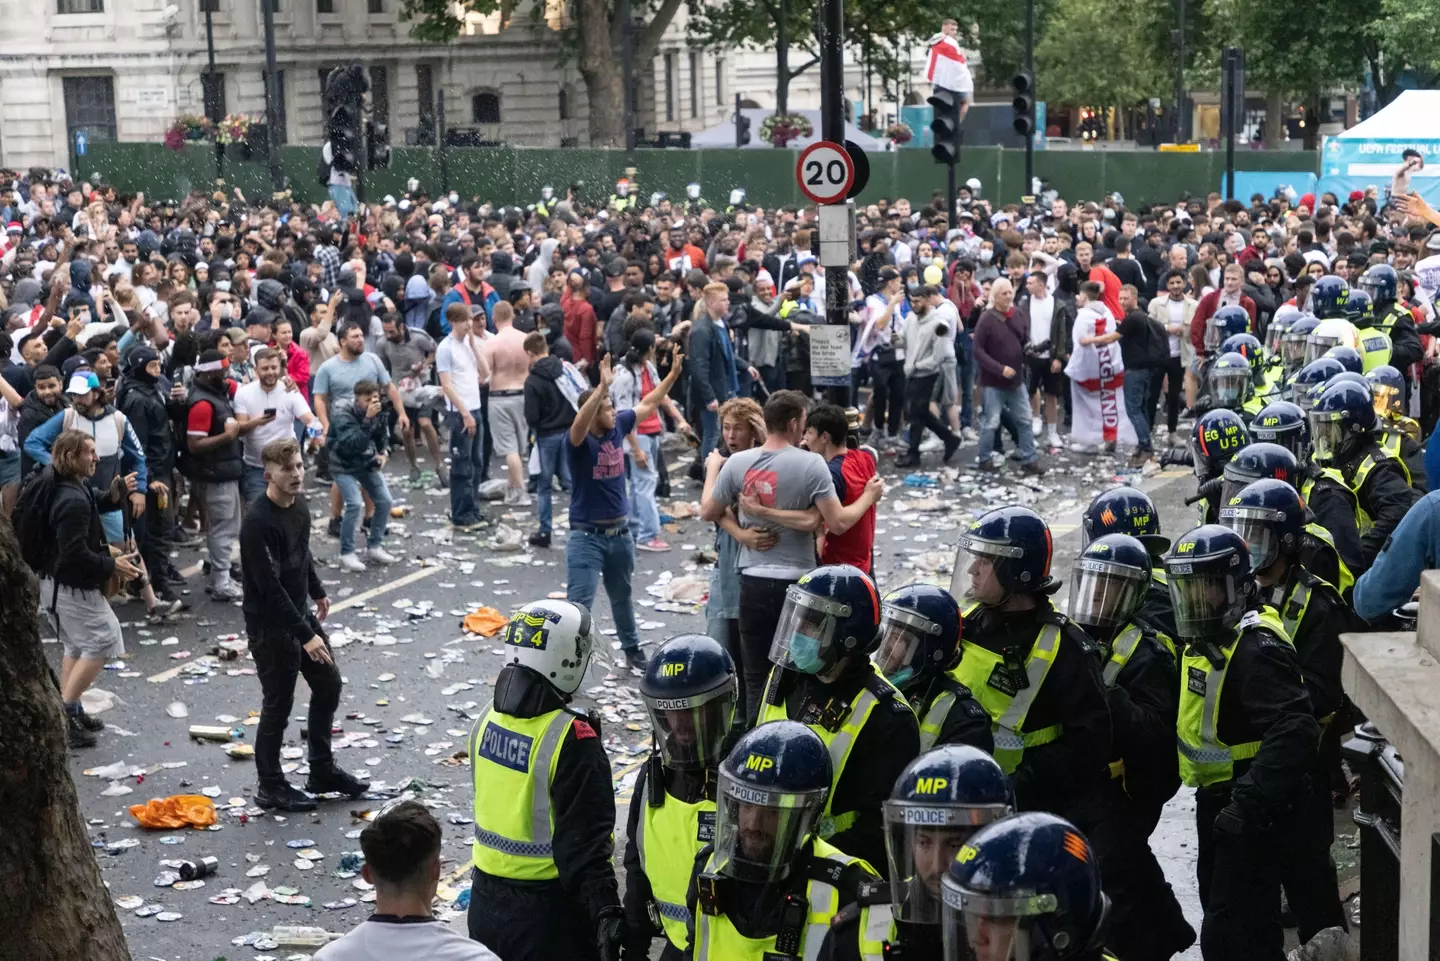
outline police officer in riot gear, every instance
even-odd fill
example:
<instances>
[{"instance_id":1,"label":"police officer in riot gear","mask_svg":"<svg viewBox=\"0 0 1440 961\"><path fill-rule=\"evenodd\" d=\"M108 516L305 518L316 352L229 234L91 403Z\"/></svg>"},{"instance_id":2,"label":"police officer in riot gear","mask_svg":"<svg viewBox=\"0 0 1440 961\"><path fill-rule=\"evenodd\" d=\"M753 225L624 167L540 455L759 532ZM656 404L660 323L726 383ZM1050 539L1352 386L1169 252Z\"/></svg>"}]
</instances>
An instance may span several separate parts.
<instances>
[{"instance_id":1,"label":"police officer in riot gear","mask_svg":"<svg viewBox=\"0 0 1440 961\"><path fill-rule=\"evenodd\" d=\"M951 675L972 691L991 717L996 759L1014 781L1018 809L1068 812L1079 822L1097 819L1112 788L1109 773L1111 725L1096 647L1084 632L1055 608L1050 599L1061 585L1050 573L1053 540L1041 516L1022 506L991 510L970 524L960 539L951 588L965 611L961 660Z\"/></svg>"},{"instance_id":2,"label":"police officer in riot gear","mask_svg":"<svg viewBox=\"0 0 1440 961\"><path fill-rule=\"evenodd\" d=\"M1388 365L1381 365L1366 373L1378 422L1378 443L1383 453L1404 466L1414 488L1422 493L1428 492L1424 455L1423 439L1419 423L1403 413L1408 384L1398 370Z\"/></svg>"},{"instance_id":3,"label":"police officer in riot gear","mask_svg":"<svg viewBox=\"0 0 1440 961\"><path fill-rule=\"evenodd\" d=\"M1364 570L1372 563L1399 522L1419 495L1413 490L1402 463L1387 457L1378 445L1378 422L1369 390L1352 383L1337 383L1326 388L1308 414L1312 448L1312 461L1336 471L1341 482L1355 495L1361 544L1361 564L1351 568Z\"/></svg>"},{"instance_id":4,"label":"police officer in riot gear","mask_svg":"<svg viewBox=\"0 0 1440 961\"><path fill-rule=\"evenodd\" d=\"M1192 945L1196 937L1148 844L1163 807L1179 787L1174 737L1178 701L1176 664L1172 639L1140 620L1139 614L1151 577L1151 556L1139 539L1123 534L1107 534L1092 541L1081 551L1072 571L1069 614L1097 642L1104 662L1103 673L1114 734L1110 775L1119 787L1108 813L1087 831L1099 857L1106 891L1113 905L1109 945L1127 959L1164 961Z\"/></svg>"},{"instance_id":5,"label":"police officer in riot gear","mask_svg":"<svg viewBox=\"0 0 1440 961\"><path fill-rule=\"evenodd\" d=\"M1086 509L1082 521L1086 545L1102 535L1116 533L1132 536L1144 545L1151 558L1151 579L1136 617L1166 637L1174 637L1173 611L1161 559L1170 546L1170 540L1161 534L1159 512L1148 494L1135 487L1121 485L1096 495Z\"/></svg>"},{"instance_id":6,"label":"police officer in riot gear","mask_svg":"<svg viewBox=\"0 0 1440 961\"><path fill-rule=\"evenodd\" d=\"M1206 385L1206 396L1197 402L1197 410L1226 409L1240 414L1253 398L1254 386L1251 368L1248 360L1243 354L1236 352L1221 353L1209 368Z\"/></svg>"},{"instance_id":7,"label":"police officer in riot gear","mask_svg":"<svg viewBox=\"0 0 1440 961\"><path fill-rule=\"evenodd\" d=\"M942 884L944 961L1116 961L1103 947L1109 911L1108 897L1102 892L1100 867L1084 834L1068 821L1050 814L1028 813L1001 820L977 832L954 859Z\"/></svg>"},{"instance_id":8,"label":"police officer in riot gear","mask_svg":"<svg viewBox=\"0 0 1440 961\"><path fill-rule=\"evenodd\" d=\"M1281 865L1296 846L1295 813L1305 804L1306 781L1320 737L1296 655L1277 613L1258 602L1247 542L1230 528L1205 524L1179 538L1165 560L1175 610L1179 644L1185 645L1180 660L1180 700L1177 730L1181 780L1197 790L1198 883L1205 916L1200 937L1206 959L1283 959L1280 916Z\"/></svg>"},{"instance_id":9,"label":"police officer in riot gear","mask_svg":"<svg viewBox=\"0 0 1440 961\"><path fill-rule=\"evenodd\" d=\"M871 884L856 903L842 910L821 950L818 961L850 961L858 958L856 931L862 907L872 906L871 920L883 942L882 954L886 961L939 961L943 953L941 929L941 886L948 869L961 848L978 829L1014 814L1013 792L1006 776L991 755L968 745L951 744L929 751L910 763L902 773L884 807L890 884Z\"/></svg>"},{"instance_id":10,"label":"police officer in riot gear","mask_svg":"<svg viewBox=\"0 0 1440 961\"><path fill-rule=\"evenodd\" d=\"M1327 350L1323 356L1333 358L1339 362L1344 370L1357 374L1363 374L1364 362L1359 350L1345 345L1338 345Z\"/></svg>"},{"instance_id":11,"label":"police officer in riot gear","mask_svg":"<svg viewBox=\"0 0 1440 961\"><path fill-rule=\"evenodd\" d=\"M715 787L732 728L737 688L735 670L731 657L716 640L701 634L683 634L665 641L651 658L639 688L651 718L655 744L648 763L640 769L630 803L624 860L627 878L624 900L628 933L626 955L637 958L648 957L652 938L658 933L667 940L660 958L678 961L689 944L689 928L693 921L686 906L686 893L699 849L715 839Z\"/></svg>"},{"instance_id":12,"label":"police officer in riot gear","mask_svg":"<svg viewBox=\"0 0 1440 961\"><path fill-rule=\"evenodd\" d=\"M1344 372L1343 365L1333 357L1321 357L1308 363L1297 372L1288 385L1289 399L1307 413L1312 408L1320 390L1335 376Z\"/></svg>"},{"instance_id":13,"label":"police officer in riot gear","mask_svg":"<svg viewBox=\"0 0 1440 961\"><path fill-rule=\"evenodd\" d=\"M851 565L826 565L813 570L788 589L769 655L775 665L764 690L757 723L789 718L805 724L819 735L830 754L834 778L816 834L841 850L879 867L885 855L880 809L896 776L919 752L918 722L905 696L876 669L870 658L879 640L880 600L870 577Z\"/></svg>"},{"instance_id":14,"label":"police officer in riot gear","mask_svg":"<svg viewBox=\"0 0 1440 961\"><path fill-rule=\"evenodd\" d=\"M988 715L967 687L948 675L960 653L960 639L963 621L959 604L949 592L929 584L912 584L886 595L882 603L879 645L873 658L877 669L908 698L919 723L921 752L946 744L968 744L989 753L995 749Z\"/></svg>"},{"instance_id":15,"label":"police officer in riot gear","mask_svg":"<svg viewBox=\"0 0 1440 961\"><path fill-rule=\"evenodd\" d=\"M1248 431L1251 441L1273 443L1289 450L1298 462L1303 462L1308 455L1309 436L1307 419L1304 412L1294 403L1282 399L1271 402L1259 411L1249 424Z\"/></svg>"},{"instance_id":16,"label":"police officer in riot gear","mask_svg":"<svg viewBox=\"0 0 1440 961\"><path fill-rule=\"evenodd\" d=\"M1294 646L1313 711L1321 730L1320 750L1312 759L1307 802L1297 814L1299 836L1296 856L1285 863L1283 881L1290 908L1297 922L1301 944L1325 927L1345 927L1334 863L1329 853L1334 837L1331 795L1332 772L1339 772L1341 731L1350 729L1343 716L1345 706L1340 673L1344 654L1339 635L1347 631L1367 629L1340 596L1335 586L1312 573L1301 562L1305 530L1305 507L1295 489L1279 480L1258 480L1236 493L1222 510L1222 523L1247 541L1261 601L1276 611Z\"/></svg>"},{"instance_id":17,"label":"police officer in riot gear","mask_svg":"<svg viewBox=\"0 0 1440 961\"><path fill-rule=\"evenodd\" d=\"M1204 414L1195 422L1188 451L1193 471L1197 479L1197 495L1187 500L1187 505L1200 502L1202 519L1212 521L1217 515L1223 478L1223 468L1235 454L1249 442L1248 431L1239 415L1227 409L1217 409Z\"/></svg>"},{"instance_id":18,"label":"police officer in riot gear","mask_svg":"<svg viewBox=\"0 0 1440 961\"><path fill-rule=\"evenodd\" d=\"M510 961L550 961L555 958L616 959L624 937L623 914L612 863L615 811L613 781L597 723L569 705L587 670L595 643L590 614L583 606L566 601L544 600L525 605L512 616L503 639L505 664L496 680L493 703L474 724L469 749L475 790L472 894L468 918L469 935Z\"/></svg>"},{"instance_id":19,"label":"police officer in riot gear","mask_svg":"<svg viewBox=\"0 0 1440 961\"><path fill-rule=\"evenodd\" d=\"M1319 325L1319 320L1312 314L1303 314L1292 322L1281 338L1280 356L1285 379L1289 380L1306 364L1305 357L1310 332Z\"/></svg>"},{"instance_id":20,"label":"police officer in riot gear","mask_svg":"<svg viewBox=\"0 0 1440 961\"><path fill-rule=\"evenodd\" d=\"M1310 296L1310 311L1319 320L1347 317L1346 307L1349 297L1349 287L1345 280L1336 275L1331 274L1320 277L1313 285Z\"/></svg>"},{"instance_id":21,"label":"police officer in riot gear","mask_svg":"<svg viewBox=\"0 0 1440 961\"><path fill-rule=\"evenodd\" d=\"M776 958L814 957L841 908L856 901L865 885L879 880L869 863L844 853L818 837L817 830L833 780L829 753L820 737L805 724L782 720L762 723L742 736L720 767L715 841L698 852L686 904L694 920L691 941L694 961L769 961ZM869 907L860 913L858 934L887 926L871 920ZM878 957L878 953L861 950L862 957Z\"/></svg>"},{"instance_id":22,"label":"police officer in riot gear","mask_svg":"<svg viewBox=\"0 0 1440 961\"><path fill-rule=\"evenodd\" d=\"M1358 286L1368 292L1373 302L1373 329L1385 334L1390 340L1390 364L1399 371L1407 370L1410 366L1421 362L1424 356L1424 348L1412 314L1398 299L1398 274L1390 264L1375 264L1368 268L1359 280ZM1362 346L1368 330L1361 328ZM1408 401L1408 384L1403 399Z\"/></svg>"}]
</instances>

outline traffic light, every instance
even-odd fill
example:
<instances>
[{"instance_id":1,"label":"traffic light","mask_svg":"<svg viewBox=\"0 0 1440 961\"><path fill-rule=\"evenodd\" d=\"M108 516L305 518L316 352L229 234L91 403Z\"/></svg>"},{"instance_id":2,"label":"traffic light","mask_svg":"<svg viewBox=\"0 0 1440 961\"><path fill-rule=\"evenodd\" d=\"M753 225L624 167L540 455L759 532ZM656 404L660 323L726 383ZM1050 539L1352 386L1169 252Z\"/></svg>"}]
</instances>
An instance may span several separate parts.
<instances>
[{"instance_id":1,"label":"traffic light","mask_svg":"<svg viewBox=\"0 0 1440 961\"><path fill-rule=\"evenodd\" d=\"M391 158L390 136L387 125L382 122L366 121L367 158L369 169L383 169L389 166Z\"/></svg>"},{"instance_id":2,"label":"traffic light","mask_svg":"<svg viewBox=\"0 0 1440 961\"><path fill-rule=\"evenodd\" d=\"M1011 83L1013 94L1012 106L1014 115L1012 121L1015 132L1023 137L1030 137L1035 132L1035 109L1034 82L1031 75L1021 71L1013 77Z\"/></svg>"},{"instance_id":3,"label":"traffic light","mask_svg":"<svg viewBox=\"0 0 1440 961\"><path fill-rule=\"evenodd\" d=\"M960 98L954 92L941 88L936 88L934 94L927 99L934 110L930 127L933 141L932 155L937 162L953 166L958 163L960 150Z\"/></svg>"},{"instance_id":4,"label":"traffic light","mask_svg":"<svg viewBox=\"0 0 1440 961\"><path fill-rule=\"evenodd\" d=\"M364 95L368 90L368 82L363 68L358 64L334 68L327 77L323 99L326 121L327 139L331 145L333 165L342 172L355 173L364 170L363 115Z\"/></svg>"}]
</instances>

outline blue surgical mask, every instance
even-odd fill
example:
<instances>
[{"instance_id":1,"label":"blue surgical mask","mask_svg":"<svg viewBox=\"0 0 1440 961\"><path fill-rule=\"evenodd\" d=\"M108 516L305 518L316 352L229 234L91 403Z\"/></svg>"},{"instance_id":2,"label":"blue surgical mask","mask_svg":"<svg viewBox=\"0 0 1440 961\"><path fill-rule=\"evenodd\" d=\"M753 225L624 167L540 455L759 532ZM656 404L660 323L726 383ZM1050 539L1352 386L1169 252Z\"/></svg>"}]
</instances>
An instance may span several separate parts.
<instances>
[{"instance_id":1,"label":"blue surgical mask","mask_svg":"<svg viewBox=\"0 0 1440 961\"><path fill-rule=\"evenodd\" d=\"M790 659L795 669L801 673L808 674L817 674L824 666L824 661L820 654L820 643L817 639L798 632L793 632L789 644Z\"/></svg>"}]
</instances>

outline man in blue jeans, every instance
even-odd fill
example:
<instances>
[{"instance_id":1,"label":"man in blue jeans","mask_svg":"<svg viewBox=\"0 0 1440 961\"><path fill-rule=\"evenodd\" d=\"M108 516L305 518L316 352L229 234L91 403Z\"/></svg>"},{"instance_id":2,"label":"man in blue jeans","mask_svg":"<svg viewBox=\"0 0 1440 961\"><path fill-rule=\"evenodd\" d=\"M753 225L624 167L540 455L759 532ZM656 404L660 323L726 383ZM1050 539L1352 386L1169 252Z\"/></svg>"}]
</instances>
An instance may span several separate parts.
<instances>
[{"instance_id":1,"label":"man in blue jeans","mask_svg":"<svg viewBox=\"0 0 1440 961\"><path fill-rule=\"evenodd\" d=\"M600 383L580 396L580 407L569 430L567 451L573 486L569 511L570 533L566 546L567 600L591 609L602 577L626 663L637 673L643 671L648 660L640 648L632 597L635 544L629 528L629 503L626 489L624 439L638 423L653 414L680 374L684 358L677 349L670 373L630 410L616 413L608 395L613 376L608 356L599 363Z\"/></svg>"},{"instance_id":2,"label":"man in blue jeans","mask_svg":"<svg viewBox=\"0 0 1440 961\"><path fill-rule=\"evenodd\" d=\"M354 385L354 403L336 407L331 417L327 439L331 473L344 501L340 540L340 566L345 570L358 573L367 569L356 550L356 537L364 507L361 491L368 493L375 509L367 542L366 559L380 565L395 564L399 559L383 549L382 545L390 517L391 499L382 470L388 458L389 424L382 416L379 385L375 381L361 380Z\"/></svg>"},{"instance_id":3,"label":"man in blue jeans","mask_svg":"<svg viewBox=\"0 0 1440 961\"><path fill-rule=\"evenodd\" d=\"M450 504L452 526L463 529L473 528L480 522L478 503L478 487L484 463L483 456L484 421L481 400L481 387L489 378L489 366L482 351L477 349L478 339L472 337L472 319L469 306L458 302L446 307L445 316L450 325L450 334L441 341L436 350L436 365L442 389L447 399L451 464Z\"/></svg>"}]
</instances>

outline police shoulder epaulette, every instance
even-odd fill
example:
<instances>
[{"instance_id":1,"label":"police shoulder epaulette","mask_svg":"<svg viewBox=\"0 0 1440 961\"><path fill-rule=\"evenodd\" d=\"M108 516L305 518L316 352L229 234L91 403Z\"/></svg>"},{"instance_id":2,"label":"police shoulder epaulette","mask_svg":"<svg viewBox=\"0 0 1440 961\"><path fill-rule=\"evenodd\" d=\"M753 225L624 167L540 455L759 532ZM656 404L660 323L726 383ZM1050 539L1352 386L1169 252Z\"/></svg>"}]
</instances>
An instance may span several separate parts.
<instances>
[{"instance_id":1,"label":"police shoulder epaulette","mask_svg":"<svg viewBox=\"0 0 1440 961\"><path fill-rule=\"evenodd\" d=\"M889 699L905 704L905 698L896 697L897 692L894 686L878 673L873 671L865 677L864 686L877 700L882 701Z\"/></svg>"},{"instance_id":2,"label":"police shoulder epaulette","mask_svg":"<svg viewBox=\"0 0 1440 961\"><path fill-rule=\"evenodd\" d=\"M1064 635L1075 643L1085 653L1095 655L1099 653L1099 648L1093 638L1079 625L1067 619L1064 623Z\"/></svg>"}]
</instances>

